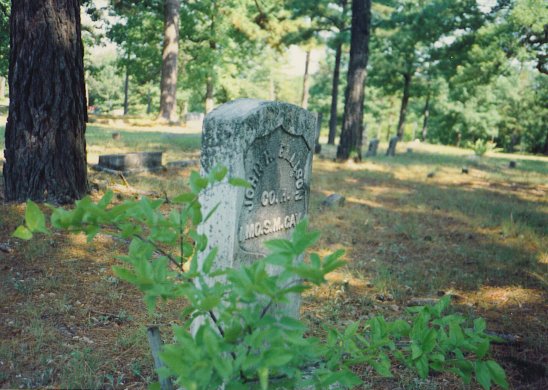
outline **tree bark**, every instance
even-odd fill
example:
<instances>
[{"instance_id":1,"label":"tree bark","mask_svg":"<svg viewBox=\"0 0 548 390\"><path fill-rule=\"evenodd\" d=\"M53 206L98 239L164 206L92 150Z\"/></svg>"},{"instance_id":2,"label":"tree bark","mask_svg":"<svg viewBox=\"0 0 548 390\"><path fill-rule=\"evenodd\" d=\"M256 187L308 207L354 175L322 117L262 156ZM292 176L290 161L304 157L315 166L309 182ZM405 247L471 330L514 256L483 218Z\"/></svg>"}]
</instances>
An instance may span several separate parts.
<instances>
[{"instance_id":1,"label":"tree bark","mask_svg":"<svg viewBox=\"0 0 548 390\"><path fill-rule=\"evenodd\" d=\"M422 129L421 136L422 141L425 142L427 137L428 124L430 113L430 93L428 93L425 104L423 112L423 117L424 117Z\"/></svg>"},{"instance_id":2,"label":"tree bark","mask_svg":"<svg viewBox=\"0 0 548 390\"><path fill-rule=\"evenodd\" d=\"M85 130L87 118L79 0L19 0L12 1L10 42L9 91L10 103L5 138L5 159L4 169L5 197L7 201L24 201L29 199L60 204L69 203L85 195L87 188L87 176Z\"/></svg>"},{"instance_id":3,"label":"tree bark","mask_svg":"<svg viewBox=\"0 0 548 390\"><path fill-rule=\"evenodd\" d=\"M404 129L409 99L411 79L413 77L408 73L403 74L404 80L404 86L402 99L401 104L399 117L397 131L397 135L400 140L403 140Z\"/></svg>"},{"instance_id":4,"label":"tree bark","mask_svg":"<svg viewBox=\"0 0 548 390\"><path fill-rule=\"evenodd\" d=\"M126 63L125 72L124 95L124 116L129 114L129 67Z\"/></svg>"},{"instance_id":5,"label":"tree bark","mask_svg":"<svg viewBox=\"0 0 548 390\"><path fill-rule=\"evenodd\" d=\"M340 160L346 160L350 157L351 153L356 153L355 158L361 161L361 148L360 141L363 128L364 96L364 87L366 75L366 68L368 60L368 53L370 32L371 12L371 0L352 0L352 16L351 39L350 58L347 79L347 85L345 97L345 108L342 128L339 145L337 151L337 158Z\"/></svg>"},{"instance_id":6,"label":"tree bark","mask_svg":"<svg viewBox=\"0 0 548 390\"><path fill-rule=\"evenodd\" d=\"M338 104L338 92L340 80L340 68L342 53L342 42L339 42L336 49L335 65L334 68L332 84L332 95L331 105L329 126L328 145L334 145L336 136L337 124L337 116L338 112L337 108Z\"/></svg>"},{"instance_id":7,"label":"tree bark","mask_svg":"<svg viewBox=\"0 0 548 390\"><path fill-rule=\"evenodd\" d=\"M305 69L303 79L303 88L302 93L301 106L303 109L307 109L308 107L309 91L309 68L311 55L311 51L310 49L306 51Z\"/></svg>"},{"instance_id":8,"label":"tree bark","mask_svg":"<svg viewBox=\"0 0 548 390\"><path fill-rule=\"evenodd\" d=\"M180 14L179 16L180 4L179 0L165 0L164 9L164 36L163 55L161 81L161 89L160 110L159 119L173 123L178 121L176 100L177 78L177 60L179 48L178 42L179 38Z\"/></svg>"}]
</instances>

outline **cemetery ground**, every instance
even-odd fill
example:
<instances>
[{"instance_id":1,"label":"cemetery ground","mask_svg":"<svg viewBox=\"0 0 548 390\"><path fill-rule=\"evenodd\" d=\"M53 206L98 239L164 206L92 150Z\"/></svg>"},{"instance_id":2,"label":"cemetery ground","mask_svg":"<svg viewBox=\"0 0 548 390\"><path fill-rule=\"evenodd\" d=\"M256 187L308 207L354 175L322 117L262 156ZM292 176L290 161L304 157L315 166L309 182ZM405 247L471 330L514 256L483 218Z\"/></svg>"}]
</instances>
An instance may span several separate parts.
<instances>
[{"instance_id":1,"label":"cemetery ground","mask_svg":"<svg viewBox=\"0 0 548 390\"><path fill-rule=\"evenodd\" d=\"M495 154L474 158L472 150L413 143L399 145L396 157L384 157L387 142L380 144L379 156L365 159L363 163L334 163L335 149L324 145L321 155L314 158L310 209L310 226L323 234L314 249L323 254L342 248L346 250L347 266L330 276L328 284L311 290L303 299L302 317L310 327L310 333L321 337L323 324L341 326L376 315L405 318L407 305L432 302L449 293L452 297L452 310L473 318L485 317L490 331L507 339L507 343L492 345L492 356L505 368L513 389L548 389L548 157ZM147 313L139 291L114 277L111 268L125 249L125 243L100 235L89 245L84 237L58 233L24 242L11 238L11 234L23 220L24 205L0 204L0 388L56 387L69 388L145 388L154 378L145 330L146 324L159 323L164 336L169 339L169 324L175 321L184 302L164 304L155 316ZM170 128L162 132L150 128L113 124L91 124L87 129L88 161L94 165L101 154L164 150L164 162L199 159L200 137L196 129ZM91 196L97 200L108 188L116 192L116 201L145 195L169 199L185 188L190 171L198 166L121 177L90 170ZM394 366L394 378L385 379L363 367L364 389L442 389L480 388L475 384L465 387L458 378L445 373L420 380L404 367ZM333 192L343 195L347 201L340 207L322 207L322 201ZM509 160L517 161L517 168L508 168ZM0 150L4 138L0 126ZM114 131L121 135L113 140Z\"/></svg>"}]
</instances>

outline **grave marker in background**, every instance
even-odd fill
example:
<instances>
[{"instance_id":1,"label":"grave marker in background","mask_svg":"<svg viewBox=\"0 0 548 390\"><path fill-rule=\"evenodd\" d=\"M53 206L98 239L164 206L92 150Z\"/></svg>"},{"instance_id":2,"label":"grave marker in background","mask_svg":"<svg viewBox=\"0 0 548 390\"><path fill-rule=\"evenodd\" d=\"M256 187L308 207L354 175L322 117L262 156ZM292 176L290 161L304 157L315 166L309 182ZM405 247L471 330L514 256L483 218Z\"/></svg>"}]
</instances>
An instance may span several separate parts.
<instances>
[{"instance_id":1,"label":"grave marker in background","mask_svg":"<svg viewBox=\"0 0 548 390\"><path fill-rule=\"evenodd\" d=\"M202 139L202 152L201 159L202 173L207 174L217 163L229 168L229 176L244 178L250 182L251 188L234 187L225 182L217 184L204 192L200 199L204 216L219 203L216 213L202 227L202 231L209 237L207 254L214 247L218 247L217 264L218 268L237 267L252 262L266 255L264 242L272 239L289 238L296 224L307 215L310 189L311 166L316 134L316 115L299 107L290 104L249 99L241 99L220 106L205 117ZM295 296L291 303L282 309L284 315L299 317L300 297ZM270 272L276 271L271 267Z\"/></svg>"},{"instance_id":2,"label":"grave marker in background","mask_svg":"<svg viewBox=\"0 0 548 390\"><path fill-rule=\"evenodd\" d=\"M386 154L386 156L395 156L396 151L396 147L399 140L399 137L397 136L392 136L389 141L389 145Z\"/></svg>"},{"instance_id":3,"label":"grave marker in background","mask_svg":"<svg viewBox=\"0 0 548 390\"><path fill-rule=\"evenodd\" d=\"M371 139L368 146L368 150L366 153L366 157L370 157L378 155L377 154L378 147L379 143L379 140L376 138L372 138L374 139Z\"/></svg>"}]
</instances>

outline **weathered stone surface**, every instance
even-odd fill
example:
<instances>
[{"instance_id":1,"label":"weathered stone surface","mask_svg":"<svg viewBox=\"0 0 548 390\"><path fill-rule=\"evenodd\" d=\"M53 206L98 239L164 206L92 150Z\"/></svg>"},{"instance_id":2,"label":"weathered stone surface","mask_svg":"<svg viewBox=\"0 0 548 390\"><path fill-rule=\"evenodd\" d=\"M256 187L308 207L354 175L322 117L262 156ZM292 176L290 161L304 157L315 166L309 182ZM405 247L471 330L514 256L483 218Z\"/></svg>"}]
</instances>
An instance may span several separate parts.
<instances>
[{"instance_id":1,"label":"weathered stone surface","mask_svg":"<svg viewBox=\"0 0 548 390\"><path fill-rule=\"evenodd\" d=\"M345 201L345 197L339 194L331 194L322 202L322 206L327 207L339 207L344 205Z\"/></svg>"},{"instance_id":2,"label":"weathered stone surface","mask_svg":"<svg viewBox=\"0 0 548 390\"><path fill-rule=\"evenodd\" d=\"M264 242L271 239L288 238L297 223L306 216L308 208L312 158L316 134L316 115L291 104L248 99L241 99L220 106L205 117L203 130L201 164L203 174L207 174L215 165L220 164L229 168L229 176L246 178L251 184L251 188L234 187L225 182L218 184L204 192L200 198L205 215L219 203L218 211L202 227L202 231L208 235L208 251L217 246L218 250L216 266L220 268L237 267L252 262L266 254ZM300 298L295 296L292 303L283 309L284 315L299 316Z\"/></svg>"},{"instance_id":3,"label":"weathered stone surface","mask_svg":"<svg viewBox=\"0 0 548 390\"><path fill-rule=\"evenodd\" d=\"M377 155L378 146L379 144L379 140L376 138L374 138L370 140L368 147L368 149L366 153L366 157L372 157Z\"/></svg>"},{"instance_id":4,"label":"weathered stone surface","mask_svg":"<svg viewBox=\"0 0 548 390\"><path fill-rule=\"evenodd\" d=\"M166 166L168 168L183 168L191 166L194 166L199 164L199 160L181 160L177 161L172 161L167 163Z\"/></svg>"},{"instance_id":5,"label":"weathered stone surface","mask_svg":"<svg viewBox=\"0 0 548 390\"><path fill-rule=\"evenodd\" d=\"M386 154L386 156L395 156L396 152L396 147L399 140L399 137L397 136L392 136L389 141L389 145Z\"/></svg>"},{"instance_id":6,"label":"weathered stone surface","mask_svg":"<svg viewBox=\"0 0 548 390\"><path fill-rule=\"evenodd\" d=\"M99 156L99 164L95 165L93 169L113 173L134 173L146 171L155 171L163 169L162 162L162 152L142 152L140 153L131 153L125 154L105 155Z\"/></svg>"}]
</instances>

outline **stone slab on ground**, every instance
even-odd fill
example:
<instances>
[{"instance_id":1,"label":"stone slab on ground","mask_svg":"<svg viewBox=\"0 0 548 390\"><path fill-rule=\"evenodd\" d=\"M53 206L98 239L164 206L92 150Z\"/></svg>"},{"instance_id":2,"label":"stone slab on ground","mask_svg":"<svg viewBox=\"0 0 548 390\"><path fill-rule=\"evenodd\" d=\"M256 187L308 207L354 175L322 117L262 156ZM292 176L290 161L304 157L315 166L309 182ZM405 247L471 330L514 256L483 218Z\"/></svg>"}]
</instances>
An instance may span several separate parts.
<instances>
[{"instance_id":1,"label":"stone slab on ground","mask_svg":"<svg viewBox=\"0 0 548 390\"><path fill-rule=\"evenodd\" d=\"M116 174L127 174L145 172L151 172L163 170L164 168L162 164L162 152L138 152L136 153L106 155L99 155L99 164L92 166L96 170Z\"/></svg>"}]
</instances>

